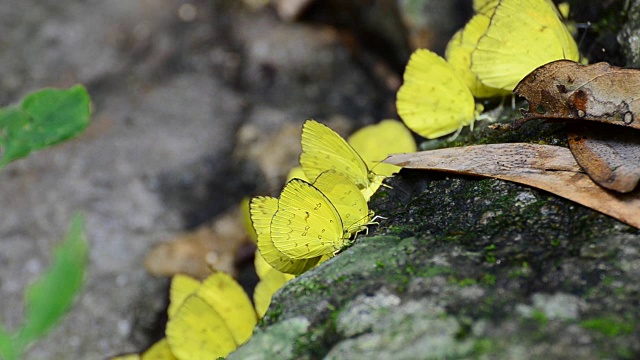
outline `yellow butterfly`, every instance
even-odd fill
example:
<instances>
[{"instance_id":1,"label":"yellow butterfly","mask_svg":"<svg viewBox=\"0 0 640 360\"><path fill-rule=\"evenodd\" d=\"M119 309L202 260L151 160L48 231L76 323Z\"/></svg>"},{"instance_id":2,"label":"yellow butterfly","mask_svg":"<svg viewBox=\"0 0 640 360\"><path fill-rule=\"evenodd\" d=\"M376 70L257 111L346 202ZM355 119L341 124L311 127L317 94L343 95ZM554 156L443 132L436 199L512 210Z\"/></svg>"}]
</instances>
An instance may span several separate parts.
<instances>
[{"instance_id":1,"label":"yellow butterfly","mask_svg":"<svg viewBox=\"0 0 640 360\"><path fill-rule=\"evenodd\" d=\"M287 177L286 181L288 181L294 178L303 179L301 180L309 181L309 180L306 176L303 169L299 166L296 166L291 169L288 174Z\"/></svg>"},{"instance_id":2,"label":"yellow butterfly","mask_svg":"<svg viewBox=\"0 0 640 360\"><path fill-rule=\"evenodd\" d=\"M320 174L313 183L313 186L325 196L336 209L343 223L344 229L348 230L351 236L365 229L369 223L372 215L368 208L367 202L362 194L349 178L340 172L329 170Z\"/></svg>"},{"instance_id":3,"label":"yellow butterfly","mask_svg":"<svg viewBox=\"0 0 640 360\"><path fill-rule=\"evenodd\" d=\"M112 360L141 360L141 354L123 354L125 355L120 355L109 358Z\"/></svg>"},{"instance_id":4,"label":"yellow butterfly","mask_svg":"<svg viewBox=\"0 0 640 360\"><path fill-rule=\"evenodd\" d=\"M482 104L475 105L475 98L487 98L501 96L511 93L503 90L489 87L482 83L471 69L471 54L476 49L478 41L488 28L491 16L499 0L474 0L474 9L477 13L469 22L450 39L445 52L446 61L437 55L425 49L419 49L412 55L404 72L404 82L397 95L397 110L401 118L410 129L422 136L431 139L459 131L466 125L472 125L483 110Z\"/></svg>"},{"instance_id":5,"label":"yellow butterfly","mask_svg":"<svg viewBox=\"0 0 640 360\"><path fill-rule=\"evenodd\" d=\"M499 0L473 0L473 9L475 13L484 13L490 15L492 14Z\"/></svg>"},{"instance_id":6,"label":"yellow butterfly","mask_svg":"<svg viewBox=\"0 0 640 360\"><path fill-rule=\"evenodd\" d=\"M464 80L451 65L438 55L426 49L418 49L411 56L405 70L404 77L404 82L397 94L397 111L407 127L422 136L431 139L459 131L465 126L472 124L482 111L482 105L476 105L471 91Z\"/></svg>"},{"instance_id":7,"label":"yellow butterfly","mask_svg":"<svg viewBox=\"0 0 640 360\"><path fill-rule=\"evenodd\" d=\"M170 289L170 301L167 313L169 318L173 317L178 309L190 295L194 293L201 284L199 281L188 276L182 275L175 275L172 279ZM172 352L165 337L157 342L141 354L130 354L113 357L111 360L175 360L177 359Z\"/></svg>"},{"instance_id":8,"label":"yellow butterfly","mask_svg":"<svg viewBox=\"0 0 640 360\"><path fill-rule=\"evenodd\" d=\"M254 228L253 229L250 213L250 203L251 199L248 197L244 197L241 201L239 205L240 215L242 219L242 224L244 229L246 233L252 241L257 242L257 235Z\"/></svg>"},{"instance_id":9,"label":"yellow butterfly","mask_svg":"<svg viewBox=\"0 0 640 360\"><path fill-rule=\"evenodd\" d=\"M260 196L252 198L250 206L251 219L258 238L257 242L258 250L266 262L272 267L281 272L291 274L300 274L313 267L320 261L320 256L312 258L297 259L293 259L280 251L274 244L271 235L271 223L273 216L278 209L278 198ZM263 270L257 268L255 270Z\"/></svg>"},{"instance_id":10,"label":"yellow butterfly","mask_svg":"<svg viewBox=\"0 0 640 360\"><path fill-rule=\"evenodd\" d=\"M195 360L213 359L226 356L238 347L229 328L220 314L203 298L195 294L188 297L180 307L172 319L168 320L166 331L167 341L173 354L180 360L190 359Z\"/></svg>"},{"instance_id":11,"label":"yellow butterfly","mask_svg":"<svg viewBox=\"0 0 640 360\"><path fill-rule=\"evenodd\" d=\"M481 4L476 4L478 13L469 20L468 23L451 38L445 50L445 57L448 63L454 68L456 72L463 80L475 98L488 98L506 96L512 93L502 89L494 88L487 86L481 82L476 74L471 71L471 54L476 49L478 41L488 28L490 23L490 18L498 2L497 0L492 1L486 1Z\"/></svg>"},{"instance_id":12,"label":"yellow butterfly","mask_svg":"<svg viewBox=\"0 0 640 360\"><path fill-rule=\"evenodd\" d=\"M268 263L260 253L259 249L256 249L254 259L254 265L255 271L259 279L261 279L267 274L269 270L273 269L273 267L269 264Z\"/></svg>"},{"instance_id":13,"label":"yellow butterfly","mask_svg":"<svg viewBox=\"0 0 640 360\"><path fill-rule=\"evenodd\" d=\"M250 300L240 285L228 274L219 272L211 275L198 286L195 291L188 295L178 308L170 311L170 316L166 329L166 338L172 353L179 359L210 359L227 355L249 339L257 322L257 316ZM193 283L188 281L172 287L172 294L178 300L192 287Z\"/></svg>"},{"instance_id":14,"label":"yellow butterfly","mask_svg":"<svg viewBox=\"0 0 640 360\"><path fill-rule=\"evenodd\" d=\"M367 165L371 168L375 167L376 174L384 176L389 176L399 171L400 167L389 164L381 163L389 154L414 152L418 149L410 131L400 122L396 120L386 119L376 124L367 126L355 132L349 137L347 141L361 156Z\"/></svg>"},{"instance_id":15,"label":"yellow butterfly","mask_svg":"<svg viewBox=\"0 0 640 360\"><path fill-rule=\"evenodd\" d=\"M190 295L194 294L201 285L201 282L187 275L177 274L172 277L170 286L169 295L170 302L167 311L168 318L172 318L182 304Z\"/></svg>"},{"instance_id":16,"label":"yellow butterfly","mask_svg":"<svg viewBox=\"0 0 640 360\"><path fill-rule=\"evenodd\" d=\"M307 178L313 182L323 171L334 170L342 173L355 183L362 192L367 201L381 184L384 177L370 171L364 160L360 156L344 139L328 127L313 120L307 120L303 125L301 142L302 148L300 159L300 164Z\"/></svg>"},{"instance_id":17,"label":"yellow butterfly","mask_svg":"<svg viewBox=\"0 0 640 360\"><path fill-rule=\"evenodd\" d=\"M478 77L482 83L489 87L512 91L519 81L536 68L554 60L567 59L579 62L580 57L577 45L571 34L562 22L558 10L550 0L498 0L490 17L490 24L485 32L478 41L476 48L471 55L471 69Z\"/></svg>"},{"instance_id":18,"label":"yellow butterfly","mask_svg":"<svg viewBox=\"0 0 640 360\"><path fill-rule=\"evenodd\" d=\"M177 358L173 355L165 337L157 342L142 354L140 360L177 360Z\"/></svg>"},{"instance_id":19,"label":"yellow butterfly","mask_svg":"<svg viewBox=\"0 0 640 360\"><path fill-rule=\"evenodd\" d=\"M336 253L347 245L351 236L356 233L363 230L370 219L369 210L362 194L356 186L341 173L333 171L327 171L319 175L313 185L301 179L293 179L286 184L278 201L278 208L271 221L271 238L276 248L292 259L308 259Z\"/></svg>"},{"instance_id":20,"label":"yellow butterfly","mask_svg":"<svg viewBox=\"0 0 640 360\"><path fill-rule=\"evenodd\" d=\"M333 255L333 253L328 253L322 256L294 258L281 251L274 243L272 236L272 220L276 212L282 206L276 198L259 196L252 199L250 206L251 220L258 236L258 249L267 263L280 272L297 275L315 266L320 262ZM332 207L336 210L346 229L351 229L349 235L361 230L368 223L371 216L366 203L362 194L352 182L341 173L333 171L326 171L318 176L312 187L320 193L323 198L327 198Z\"/></svg>"},{"instance_id":21,"label":"yellow butterfly","mask_svg":"<svg viewBox=\"0 0 640 360\"><path fill-rule=\"evenodd\" d=\"M352 134L346 141L364 161L369 169L375 168L375 174L379 177L387 177L398 171L401 168L390 164L381 163L390 153L414 152L417 148L411 132L401 123L395 120L390 119L386 119L377 124L365 126ZM287 177L287 181L296 178L309 181L302 167L295 167L290 170Z\"/></svg>"}]
</instances>

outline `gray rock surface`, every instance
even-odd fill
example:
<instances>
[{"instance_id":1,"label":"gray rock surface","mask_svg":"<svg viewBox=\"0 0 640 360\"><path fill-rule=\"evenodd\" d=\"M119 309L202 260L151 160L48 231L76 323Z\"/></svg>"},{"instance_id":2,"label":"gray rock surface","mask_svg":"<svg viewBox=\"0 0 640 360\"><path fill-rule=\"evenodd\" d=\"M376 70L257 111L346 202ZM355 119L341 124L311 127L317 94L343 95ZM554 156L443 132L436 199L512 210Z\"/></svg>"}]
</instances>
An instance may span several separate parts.
<instances>
[{"instance_id":1,"label":"gray rock surface","mask_svg":"<svg viewBox=\"0 0 640 360\"><path fill-rule=\"evenodd\" d=\"M67 86L77 82L86 84L94 103L93 121L88 130L77 139L13 163L0 173L0 319L10 329L17 327L22 316L22 291L47 266L53 246L61 240L72 214L80 209L87 218L86 232L90 243L90 263L84 291L73 309L51 333L27 352L24 359L98 359L124 352L139 351L160 335L166 302L166 279L151 278L143 269L143 257L153 245L181 231L207 221L233 205L260 181L257 177L243 171L234 161L237 131L248 123L260 122L271 113L278 120L266 127L275 128L285 122L300 123L307 117L343 117L349 121L372 122L381 101L374 82L352 60L334 30L322 25L282 25L269 10L251 14L234 1L74 1L43 2L33 0L4 2L0 9L1 53L0 104L18 101L26 92L45 86Z\"/></svg>"}]
</instances>

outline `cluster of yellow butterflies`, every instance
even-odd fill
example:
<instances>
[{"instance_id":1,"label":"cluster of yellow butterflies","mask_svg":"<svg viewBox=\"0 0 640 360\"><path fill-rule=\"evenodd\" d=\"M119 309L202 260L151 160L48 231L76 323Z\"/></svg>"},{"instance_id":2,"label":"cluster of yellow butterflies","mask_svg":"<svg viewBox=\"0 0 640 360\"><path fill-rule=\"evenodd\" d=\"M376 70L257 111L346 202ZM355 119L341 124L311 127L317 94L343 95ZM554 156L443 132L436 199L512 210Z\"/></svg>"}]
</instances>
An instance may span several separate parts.
<instances>
[{"instance_id":1,"label":"cluster of yellow butterflies","mask_svg":"<svg viewBox=\"0 0 640 360\"><path fill-rule=\"evenodd\" d=\"M301 145L300 168L293 169L287 182L278 198L263 196L254 197L250 204L251 219L257 235L258 250L267 263L276 270L284 273L298 275L331 257L346 246L354 235L364 229L371 220L371 214L366 203L385 177L397 171L397 167L379 164L388 154L396 152L411 152L416 150L416 145L409 131L396 120L384 120L380 124L366 127L355 133L346 141L327 126L313 120L308 120L303 124ZM370 170L375 165L376 172Z\"/></svg>"},{"instance_id":2,"label":"cluster of yellow butterflies","mask_svg":"<svg viewBox=\"0 0 640 360\"><path fill-rule=\"evenodd\" d=\"M398 114L410 129L422 136L431 139L459 131L462 127L473 124L483 110L483 106L475 103L474 98L483 99L508 95L522 78L536 68L552 61L562 59L578 61L580 57L577 45L568 29L562 22L560 13L551 0L474 0L474 15L467 24L452 37L445 51L445 59L426 49L419 49L412 55L404 72L404 83L397 93L397 106Z\"/></svg>"},{"instance_id":3,"label":"cluster of yellow butterflies","mask_svg":"<svg viewBox=\"0 0 640 360\"><path fill-rule=\"evenodd\" d=\"M111 360L187 360L212 359L224 357L248 340L259 318L263 316L269 306L272 294L294 276L275 271L256 252L255 267L260 280L253 292L253 305L242 287L229 275L223 272L215 272L202 282L185 275L177 275L172 278L170 290L170 301L167 313L166 337L157 342L142 354L132 354L115 357Z\"/></svg>"},{"instance_id":4,"label":"cluster of yellow butterflies","mask_svg":"<svg viewBox=\"0 0 640 360\"><path fill-rule=\"evenodd\" d=\"M256 197L251 200L249 215L258 245L254 265L260 281L254 289L253 305L240 285L227 273L215 272L202 282L184 275L175 275L171 283L166 336L143 353L118 356L111 360L194 360L224 357L248 340L257 322L266 312L273 294L289 280L333 255L347 243L350 237L365 226L370 220L367 200L381 184L383 178L398 170L396 166L378 163L391 153L416 151L416 145L410 132L398 121L388 120L363 128L351 136L348 143L328 127L309 119L303 126L301 169L294 169L279 198ZM370 170L371 166L376 166L377 174ZM316 180L311 183L307 182L308 177ZM378 142L385 138L384 145Z\"/></svg>"},{"instance_id":5,"label":"cluster of yellow butterflies","mask_svg":"<svg viewBox=\"0 0 640 360\"><path fill-rule=\"evenodd\" d=\"M398 121L386 120L356 132L346 141L328 127L311 119L303 124L301 167L293 169L279 197L257 196L249 204L249 215L257 240L255 263L256 271L261 280L254 290L253 304L240 285L231 276L217 271L201 282L183 275L177 275L172 279L166 336L142 354L118 356L113 360L210 359L226 356L249 338L259 318L265 314L274 293L286 282L339 252L372 221L367 203L386 177L398 170L396 166L380 163L389 153L416 152L416 145L409 131ZM474 100L507 95L524 76L539 66L557 59L580 60L577 45L562 21L556 8L550 0L474 0L475 15L449 42L444 59L428 50L420 49L411 56L404 75L404 83L397 95L398 113L409 128L428 139L455 132L475 121L484 108Z\"/></svg>"},{"instance_id":6,"label":"cluster of yellow butterflies","mask_svg":"<svg viewBox=\"0 0 640 360\"><path fill-rule=\"evenodd\" d=\"M141 354L132 354L115 357L111 360L160 360L213 359L227 355L250 337L258 319L253 305L241 286L229 275L223 272L215 272L202 282L184 275L173 276L170 289L170 303L167 311L168 319L165 332L166 337Z\"/></svg>"}]
</instances>

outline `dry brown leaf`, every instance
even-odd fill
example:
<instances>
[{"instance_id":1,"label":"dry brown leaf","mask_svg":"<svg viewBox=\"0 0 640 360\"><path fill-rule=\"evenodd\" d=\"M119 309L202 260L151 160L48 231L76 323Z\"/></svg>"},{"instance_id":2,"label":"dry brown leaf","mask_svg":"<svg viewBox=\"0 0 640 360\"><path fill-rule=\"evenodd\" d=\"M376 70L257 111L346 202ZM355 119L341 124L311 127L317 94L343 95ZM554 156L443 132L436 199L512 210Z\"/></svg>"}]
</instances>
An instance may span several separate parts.
<instances>
[{"instance_id":1,"label":"dry brown leaf","mask_svg":"<svg viewBox=\"0 0 640 360\"><path fill-rule=\"evenodd\" d=\"M568 133L569 146L576 160L592 179L601 186L616 191L626 193L634 190L640 179L640 131L623 131L619 128L600 124L576 124L569 124Z\"/></svg>"},{"instance_id":2,"label":"dry brown leaf","mask_svg":"<svg viewBox=\"0 0 640 360\"><path fill-rule=\"evenodd\" d=\"M511 125L495 125L494 128L515 129L527 121L533 119L562 120L586 120L569 124L569 143L571 150L579 164L595 182L606 188L620 192L630 192L636 187L640 176L640 134L636 129L640 129L640 120L636 121L635 117L640 109L640 71L636 69L626 69L612 66L604 62L585 66L569 60L559 60L539 67L524 78L514 89L515 93L525 98L529 103L529 110L523 110L523 119L518 119ZM594 122L626 126L628 128L608 127Z\"/></svg>"},{"instance_id":3,"label":"dry brown leaf","mask_svg":"<svg viewBox=\"0 0 640 360\"><path fill-rule=\"evenodd\" d=\"M559 60L542 66L536 69L519 82L513 92L525 98L529 103L529 109L523 111L524 118L516 120L511 126L501 127L513 129L517 128L525 122L534 119L561 120L584 120L601 122L640 129L640 119L636 121L635 116L640 116L640 91L640 70L615 67L603 62L590 65L584 65L568 60Z\"/></svg>"},{"instance_id":4,"label":"dry brown leaf","mask_svg":"<svg viewBox=\"0 0 640 360\"><path fill-rule=\"evenodd\" d=\"M519 183L545 190L611 216L627 224L640 228L640 191L623 194L608 191L595 184L580 168L569 149L556 146L518 143L516 144L495 144L441 149L414 153L391 155L385 162L407 168L444 171L460 174L485 176Z\"/></svg>"},{"instance_id":5,"label":"dry brown leaf","mask_svg":"<svg viewBox=\"0 0 640 360\"><path fill-rule=\"evenodd\" d=\"M211 274L211 268L229 273L235 276L237 272L234 265L237 253L243 245L250 241L245 229L239 208L234 208L222 216L212 224L204 225L191 232L180 235L173 239L158 245L147 255L144 264L148 272L156 276L172 276L179 273L202 279Z\"/></svg>"}]
</instances>

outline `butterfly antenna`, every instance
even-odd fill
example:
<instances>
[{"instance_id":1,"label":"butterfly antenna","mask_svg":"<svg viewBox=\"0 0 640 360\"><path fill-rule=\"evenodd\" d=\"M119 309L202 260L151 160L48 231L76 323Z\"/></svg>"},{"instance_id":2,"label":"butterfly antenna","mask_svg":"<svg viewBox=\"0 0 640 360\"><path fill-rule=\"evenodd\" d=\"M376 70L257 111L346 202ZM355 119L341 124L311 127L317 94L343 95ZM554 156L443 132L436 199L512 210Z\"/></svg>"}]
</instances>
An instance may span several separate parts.
<instances>
[{"instance_id":1,"label":"butterfly antenna","mask_svg":"<svg viewBox=\"0 0 640 360\"><path fill-rule=\"evenodd\" d=\"M392 188L392 187L388 185L383 183L384 179L391 177L391 176L380 175L375 173L373 170L377 165L382 164L382 161L376 161L374 165L370 168L370 172L374 173L376 178L381 178L380 181L380 186L382 186L388 188ZM390 155L392 154L388 154L387 157Z\"/></svg>"},{"instance_id":2,"label":"butterfly antenna","mask_svg":"<svg viewBox=\"0 0 640 360\"><path fill-rule=\"evenodd\" d=\"M376 177L381 176L383 175L379 175L374 172L376 171L372 171L376 168L375 167L382 163L382 160L378 161L375 161L374 165L370 167L369 171L375 174Z\"/></svg>"},{"instance_id":3,"label":"butterfly antenna","mask_svg":"<svg viewBox=\"0 0 640 360\"><path fill-rule=\"evenodd\" d=\"M382 182L384 181L384 180L393 176L393 174L389 176L388 176L377 174L374 172L376 179L380 178L380 186L386 187L388 188L392 188L392 187ZM372 166L372 169L379 164L382 164L382 161L377 161L373 168ZM393 154L388 154L387 157L391 155Z\"/></svg>"},{"instance_id":4,"label":"butterfly antenna","mask_svg":"<svg viewBox=\"0 0 640 360\"><path fill-rule=\"evenodd\" d=\"M587 21L586 23L580 23L576 24L576 28L583 30L578 42L578 49L582 48L586 37L587 33L591 26L591 22Z\"/></svg>"},{"instance_id":5,"label":"butterfly antenna","mask_svg":"<svg viewBox=\"0 0 640 360\"><path fill-rule=\"evenodd\" d=\"M389 189L393 189L393 187L387 184L383 183L381 183L381 186ZM391 175L393 176L396 174Z\"/></svg>"},{"instance_id":6,"label":"butterfly antenna","mask_svg":"<svg viewBox=\"0 0 640 360\"><path fill-rule=\"evenodd\" d=\"M401 187L397 187L396 189L397 189L403 193L408 196L410 195L410 192Z\"/></svg>"}]
</instances>

